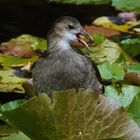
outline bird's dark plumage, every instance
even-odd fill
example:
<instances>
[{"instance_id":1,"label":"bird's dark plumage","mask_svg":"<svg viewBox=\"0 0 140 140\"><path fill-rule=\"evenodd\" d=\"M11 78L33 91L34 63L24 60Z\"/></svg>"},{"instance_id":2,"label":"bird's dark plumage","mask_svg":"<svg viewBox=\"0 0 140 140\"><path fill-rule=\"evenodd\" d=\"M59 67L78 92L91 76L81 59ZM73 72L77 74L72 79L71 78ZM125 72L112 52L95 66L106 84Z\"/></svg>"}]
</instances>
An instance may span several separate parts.
<instances>
[{"instance_id":1,"label":"bird's dark plumage","mask_svg":"<svg viewBox=\"0 0 140 140\"><path fill-rule=\"evenodd\" d=\"M100 75L97 68L93 64L93 63L78 50L72 47L71 48L71 43L78 40L85 43L81 38L78 38L80 33L81 34L87 35L87 34L82 28L78 20L72 17L62 17L58 19L57 19L55 23L52 26L49 32L48 33L48 48L44 55L42 55L35 64L32 74L33 78L33 82L35 89L38 94L45 92L50 96L53 91L57 91L64 90L74 88L78 90L79 88L83 88L96 91L100 93L102 93L102 89L103 87L100 80Z\"/></svg>"}]
</instances>

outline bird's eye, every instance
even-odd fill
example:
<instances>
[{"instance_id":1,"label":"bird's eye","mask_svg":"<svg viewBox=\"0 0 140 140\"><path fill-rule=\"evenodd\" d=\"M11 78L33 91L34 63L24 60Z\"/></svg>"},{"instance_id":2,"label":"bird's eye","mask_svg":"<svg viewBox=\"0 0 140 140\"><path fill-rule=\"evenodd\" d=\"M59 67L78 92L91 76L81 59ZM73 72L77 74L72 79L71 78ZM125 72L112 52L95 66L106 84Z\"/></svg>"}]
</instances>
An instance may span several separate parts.
<instances>
[{"instance_id":1,"label":"bird's eye","mask_svg":"<svg viewBox=\"0 0 140 140\"><path fill-rule=\"evenodd\" d=\"M70 25L68 25L69 30L70 29L74 29L74 26Z\"/></svg>"}]
</instances>

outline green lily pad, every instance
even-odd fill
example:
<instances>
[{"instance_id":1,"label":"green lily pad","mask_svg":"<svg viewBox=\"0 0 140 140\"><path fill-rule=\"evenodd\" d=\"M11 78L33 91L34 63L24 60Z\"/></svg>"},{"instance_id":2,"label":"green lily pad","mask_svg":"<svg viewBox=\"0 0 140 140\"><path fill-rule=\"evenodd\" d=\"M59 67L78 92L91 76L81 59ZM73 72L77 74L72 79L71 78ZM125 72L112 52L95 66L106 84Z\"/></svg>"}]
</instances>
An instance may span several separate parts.
<instances>
[{"instance_id":1,"label":"green lily pad","mask_svg":"<svg viewBox=\"0 0 140 140\"><path fill-rule=\"evenodd\" d=\"M140 1L138 0L132 1L134 0L112 0L112 5L114 6L118 9L125 11L134 11L140 13Z\"/></svg>"},{"instance_id":2,"label":"green lily pad","mask_svg":"<svg viewBox=\"0 0 140 140\"><path fill-rule=\"evenodd\" d=\"M136 63L128 67L127 71L130 72L134 72L140 74L140 63Z\"/></svg>"},{"instance_id":3,"label":"green lily pad","mask_svg":"<svg viewBox=\"0 0 140 140\"><path fill-rule=\"evenodd\" d=\"M140 108L139 110L140 102L140 91L139 94L136 95L129 107L127 111L128 111L133 118L137 123L139 126L140 128Z\"/></svg>"},{"instance_id":4,"label":"green lily pad","mask_svg":"<svg viewBox=\"0 0 140 140\"><path fill-rule=\"evenodd\" d=\"M2 115L4 118L8 119L8 122L14 126L22 131L33 140L80 140L78 139L87 140L111 139L115 138L129 140L140 140L140 129L134 122L127 114L127 113L120 108L116 103L110 100L103 96L87 91L81 90L76 94L75 90L68 90L61 92L55 92L53 95L52 100L45 94L41 94L37 97L34 97L19 107L15 108L16 109L11 110L3 106L1 107Z\"/></svg>"},{"instance_id":5,"label":"green lily pad","mask_svg":"<svg viewBox=\"0 0 140 140\"><path fill-rule=\"evenodd\" d=\"M104 64L98 65L98 68L100 72L101 76L104 80L122 80L124 78L125 72L122 66L118 64L114 63L113 64L105 63Z\"/></svg>"},{"instance_id":6,"label":"green lily pad","mask_svg":"<svg viewBox=\"0 0 140 140\"><path fill-rule=\"evenodd\" d=\"M16 83L14 84L19 83L20 84L25 82L27 79L18 77L14 75L14 70L12 69L1 69L0 72L0 83L4 84L9 83Z\"/></svg>"},{"instance_id":7,"label":"green lily pad","mask_svg":"<svg viewBox=\"0 0 140 140\"><path fill-rule=\"evenodd\" d=\"M140 53L140 38L135 38L133 39L128 39L121 41L122 48L123 48L127 53L128 54L133 57L139 55Z\"/></svg>"},{"instance_id":8,"label":"green lily pad","mask_svg":"<svg viewBox=\"0 0 140 140\"><path fill-rule=\"evenodd\" d=\"M122 85L122 87L118 87L114 85L110 85L112 86L107 86L105 89L105 94L107 97L112 99L119 103L121 106L126 108L127 107L131 104L135 96L140 93L140 88L139 86L127 85Z\"/></svg>"},{"instance_id":9,"label":"green lily pad","mask_svg":"<svg viewBox=\"0 0 140 140\"><path fill-rule=\"evenodd\" d=\"M4 67L19 67L24 66L30 62L31 64L35 62L36 61L38 57L36 56L35 56L31 58L24 58L13 56L11 56L0 54L0 65Z\"/></svg>"}]
</instances>

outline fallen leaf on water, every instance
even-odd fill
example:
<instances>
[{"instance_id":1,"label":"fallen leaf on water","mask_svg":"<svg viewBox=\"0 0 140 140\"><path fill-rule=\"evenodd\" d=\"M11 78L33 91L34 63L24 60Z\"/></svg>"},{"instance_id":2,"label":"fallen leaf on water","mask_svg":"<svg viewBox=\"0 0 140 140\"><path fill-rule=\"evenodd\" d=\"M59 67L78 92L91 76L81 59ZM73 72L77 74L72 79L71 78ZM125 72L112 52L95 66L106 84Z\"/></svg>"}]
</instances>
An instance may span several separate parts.
<instances>
[{"instance_id":1,"label":"fallen leaf on water","mask_svg":"<svg viewBox=\"0 0 140 140\"><path fill-rule=\"evenodd\" d=\"M42 51L46 50L47 46L47 42L46 40L42 38L36 37L26 34L19 36L16 38L14 38L12 39L7 42L2 43L0 48L0 52L7 55L10 55L22 57L33 57L31 56L35 55L35 51L38 50L38 51Z\"/></svg>"},{"instance_id":2,"label":"fallen leaf on water","mask_svg":"<svg viewBox=\"0 0 140 140\"><path fill-rule=\"evenodd\" d=\"M140 24L140 21L130 21L123 23L125 24L120 25L114 24L109 18L104 16L105 17L100 17L94 20L93 23L94 25L98 26L102 26L107 28L116 30L122 32L134 34L137 34L132 31L130 31L128 30L132 28L132 27Z\"/></svg>"},{"instance_id":3,"label":"fallen leaf on water","mask_svg":"<svg viewBox=\"0 0 140 140\"><path fill-rule=\"evenodd\" d=\"M133 84L140 85L140 74L134 72L130 72L125 75L125 80L131 84Z\"/></svg>"},{"instance_id":4,"label":"fallen leaf on water","mask_svg":"<svg viewBox=\"0 0 140 140\"><path fill-rule=\"evenodd\" d=\"M93 34L101 34L105 37L110 38L114 36L119 36L120 34L120 32L112 29L110 29L103 27L96 26L92 25L88 26L86 25L84 28L84 30L88 32L88 33L92 35Z\"/></svg>"},{"instance_id":5,"label":"fallen leaf on water","mask_svg":"<svg viewBox=\"0 0 140 140\"><path fill-rule=\"evenodd\" d=\"M2 43L0 47L0 51L2 54L15 56L22 57L33 57L31 56L35 55L35 53L30 46L31 44L27 42L28 43L21 43L13 42L15 43L11 42L5 42L7 43Z\"/></svg>"}]
</instances>

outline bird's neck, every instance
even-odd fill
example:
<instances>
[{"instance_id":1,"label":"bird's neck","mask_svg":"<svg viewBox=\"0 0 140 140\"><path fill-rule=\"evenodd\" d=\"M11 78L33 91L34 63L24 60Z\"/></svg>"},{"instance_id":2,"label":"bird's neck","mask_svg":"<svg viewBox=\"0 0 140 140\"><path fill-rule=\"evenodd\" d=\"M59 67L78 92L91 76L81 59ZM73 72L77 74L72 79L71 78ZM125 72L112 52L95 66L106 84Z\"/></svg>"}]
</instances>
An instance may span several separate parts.
<instances>
[{"instance_id":1,"label":"bird's neck","mask_svg":"<svg viewBox=\"0 0 140 140\"><path fill-rule=\"evenodd\" d=\"M59 38L54 38L56 39L52 39L48 40L48 52L54 52L63 51L67 51L71 49L71 46L70 42L67 41L67 40Z\"/></svg>"}]
</instances>

